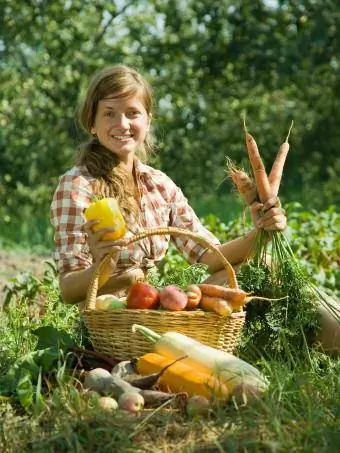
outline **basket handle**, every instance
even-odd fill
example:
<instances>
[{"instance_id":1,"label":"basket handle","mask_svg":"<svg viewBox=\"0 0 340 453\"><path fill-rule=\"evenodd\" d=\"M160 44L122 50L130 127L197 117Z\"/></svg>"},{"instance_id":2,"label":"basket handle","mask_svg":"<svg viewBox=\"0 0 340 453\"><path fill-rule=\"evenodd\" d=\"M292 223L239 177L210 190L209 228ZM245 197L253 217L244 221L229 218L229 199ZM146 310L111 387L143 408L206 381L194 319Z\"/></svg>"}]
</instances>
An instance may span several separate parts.
<instances>
[{"instance_id":1,"label":"basket handle","mask_svg":"<svg viewBox=\"0 0 340 453\"><path fill-rule=\"evenodd\" d=\"M165 228L160 228L145 230L131 237L121 239L116 241L116 246L126 246L132 243L154 235L165 235L169 234L175 236L186 236L191 238L201 245L213 251L220 259L227 272L228 277L231 288L238 288L237 278L234 269L230 263L216 246L197 234L187 230L174 227L163 227ZM113 251L104 256L104 257L98 264L90 280L85 303L85 309L94 310L96 305L96 300L99 283L99 276L102 269L115 254L116 250Z\"/></svg>"}]
</instances>

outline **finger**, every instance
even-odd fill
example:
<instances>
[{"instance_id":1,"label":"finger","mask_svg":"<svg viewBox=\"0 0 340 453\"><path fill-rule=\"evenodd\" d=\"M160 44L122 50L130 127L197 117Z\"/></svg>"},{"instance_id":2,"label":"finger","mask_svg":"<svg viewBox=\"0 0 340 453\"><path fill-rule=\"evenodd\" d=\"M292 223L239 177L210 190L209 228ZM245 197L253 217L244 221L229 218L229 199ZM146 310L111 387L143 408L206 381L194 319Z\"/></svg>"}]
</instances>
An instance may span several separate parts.
<instances>
[{"instance_id":1,"label":"finger","mask_svg":"<svg viewBox=\"0 0 340 453\"><path fill-rule=\"evenodd\" d=\"M259 202L255 201L255 202L251 204L250 208L253 213L256 213L263 209L263 204Z\"/></svg>"},{"instance_id":2,"label":"finger","mask_svg":"<svg viewBox=\"0 0 340 453\"><path fill-rule=\"evenodd\" d=\"M100 222L99 220L92 220L85 222L81 227L83 231L87 233L92 232L92 227L96 224Z\"/></svg>"},{"instance_id":3,"label":"finger","mask_svg":"<svg viewBox=\"0 0 340 453\"><path fill-rule=\"evenodd\" d=\"M263 229L266 231L283 231L285 230L287 225L286 222L279 222L281 223L276 223L273 225L269 226Z\"/></svg>"},{"instance_id":4,"label":"finger","mask_svg":"<svg viewBox=\"0 0 340 453\"><path fill-rule=\"evenodd\" d=\"M273 197L269 199L264 203L262 210L264 212L272 208L273 207L281 207L281 202L279 198L277 197Z\"/></svg>"},{"instance_id":5,"label":"finger","mask_svg":"<svg viewBox=\"0 0 340 453\"><path fill-rule=\"evenodd\" d=\"M117 229L113 227L106 227L108 228L103 228L96 231L97 232L92 233L92 237L95 238L93 239L98 241L102 240L102 237L107 233L113 233L117 231Z\"/></svg>"},{"instance_id":6,"label":"finger","mask_svg":"<svg viewBox=\"0 0 340 453\"><path fill-rule=\"evenodd\" d=\"M121 246L116 246L114 242L110 241L100 241L96 244L95 248L102 251L105 250L107 254L108 253L112 251L116 251L119 252L123 250L123 247Z\"/></svg>"},{"instance_id":7,"label":"finger","mask_svg":"<svg viewBox=\"0 0 340 453\"><path fill-rule=\"evenodd\" d=\"M265 229L275 227L276 224L281 224L286 223L286 219L284 216L280 215L274 215L269 218L265 219L263 217L259 220L258 224L259 228L261 228Z\"/></svg>"},{"instance_id":8,"label":"finger","mask_svg":"<svg viewBox=\"0 0 340 453\"><path fill-rule=\"evenodd\" d=\"M281 209L283 208L278 208L274 207L268 210L269 211L264 212L261 218L261 219L266 220L270 219L271 217L280 216L285 216L285 210Z\"/></svg>"}]
</instances>

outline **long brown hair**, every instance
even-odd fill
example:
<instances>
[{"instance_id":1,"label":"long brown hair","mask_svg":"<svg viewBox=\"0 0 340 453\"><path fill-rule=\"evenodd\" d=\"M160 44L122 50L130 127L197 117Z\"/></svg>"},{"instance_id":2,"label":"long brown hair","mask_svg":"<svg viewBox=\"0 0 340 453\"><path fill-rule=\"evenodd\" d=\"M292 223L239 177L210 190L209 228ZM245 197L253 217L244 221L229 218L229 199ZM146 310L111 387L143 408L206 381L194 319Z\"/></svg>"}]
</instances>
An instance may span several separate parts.
<instances>
[{"instance_id":1,"label":"long brown hair","mask_svg":"<svg viewBox=\"0 0 340 453\"><path fill-rule=\"evenodd\" d=\"M138 218L138 206L134 194L134 185L132 175L126 171L115 154L111 152L101 145L97 138L92 136L90 141L81 146L77 164L84 166L95 179L93 185L94 194L99 197L115 197L118 201L123 214L127 221L131 214ZM99 101L105 98L128 98L139 94L148 115L152 114L153 106L152 90L147 81L133 68L121 65L104 68L93 76L84 99L78 110L78 120L83 129L90 134L95 120ZM153 140L149 131L144 142L135 153L145 163L153 150Z\"/></svg>"}]
</instances>

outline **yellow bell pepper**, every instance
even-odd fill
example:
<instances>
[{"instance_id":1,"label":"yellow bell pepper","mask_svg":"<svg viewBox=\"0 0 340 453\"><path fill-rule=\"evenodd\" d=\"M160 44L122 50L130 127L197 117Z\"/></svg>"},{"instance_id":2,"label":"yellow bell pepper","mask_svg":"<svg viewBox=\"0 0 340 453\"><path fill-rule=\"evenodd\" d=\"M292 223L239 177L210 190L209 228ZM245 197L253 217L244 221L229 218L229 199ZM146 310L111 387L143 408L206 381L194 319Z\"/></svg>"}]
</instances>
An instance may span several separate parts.
<instances>
[{"instance_id":1,"label":"yellow bell pepper","mask_svg":"<svg viewBox=\"0 0 340 453\"><path fill-rule=\"evenodd\" d=\"M98 220L99 222L92 227L94 232L104 228L111 227L115 228L114 232L105 233L102 239L107 240L116 240L122 237L126 232L126 224L124 219L120 211L118 203L116 199L112 198L103 198L103 199L95 201L84 211L85 216L88 221L93 220Z\"/></svg>"}]
</instances>

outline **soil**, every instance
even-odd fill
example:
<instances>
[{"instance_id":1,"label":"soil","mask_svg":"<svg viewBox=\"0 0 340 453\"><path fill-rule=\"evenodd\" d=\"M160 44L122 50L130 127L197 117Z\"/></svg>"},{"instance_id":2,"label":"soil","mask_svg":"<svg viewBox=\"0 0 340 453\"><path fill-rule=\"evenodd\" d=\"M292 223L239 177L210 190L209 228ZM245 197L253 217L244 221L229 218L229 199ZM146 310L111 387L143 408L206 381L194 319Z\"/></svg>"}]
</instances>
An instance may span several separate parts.
<instances>
[{"instance_id":1,"label":"soil","mask_svg":"<svg viewBox=\"0 0 340 453\"><path fill-rule=\"evenodd\" d=\"M0 250L0 306L4 296L6 283L9 282L11 278L16 277L20 274L25 273L30 273L38 277L42 276L47 267L44 261L48 260L52 260L50 255L38 255L27 251L13 250Z\"/></svg>"}]
</instances>

